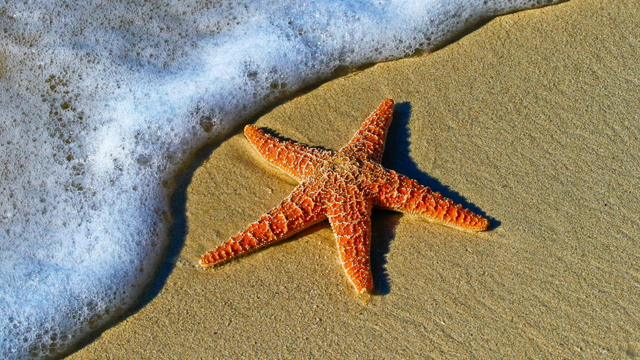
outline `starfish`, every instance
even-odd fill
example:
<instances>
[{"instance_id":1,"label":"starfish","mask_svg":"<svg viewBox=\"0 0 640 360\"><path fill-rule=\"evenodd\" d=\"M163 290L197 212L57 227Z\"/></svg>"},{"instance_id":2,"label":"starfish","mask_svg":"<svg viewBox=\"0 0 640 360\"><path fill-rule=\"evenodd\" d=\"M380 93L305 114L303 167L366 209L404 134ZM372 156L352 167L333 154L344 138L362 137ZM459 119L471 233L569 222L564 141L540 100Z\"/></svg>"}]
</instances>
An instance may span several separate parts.
<instances>
[{"instance_id":1,"label":"starfish","mask_svg":"<svg viewBox=\"0 0 640 360\"><path fill-rule=\"evenodd\" d=\"M386 139L386 133L392 118L394 100L386 99L379 106L364 122L359 130L347 145L337 151L322 149L291 141L284 141L268 134L252 125L245 126L244 132L251 144L264 159L287 173L301 183L283 201L245 229L221 245L202 256L200 266L210 266L222 263L257 249L271 245L323 220L328 218L336 237L341 263L352 284L359 293L370 292L373 287L370 265L371 211L373 207L420 215L428 220L459 229L473 231L482 231L488 229L489 221L414 180L385 168L380 164Z\"/></svg>"}]
</instances>

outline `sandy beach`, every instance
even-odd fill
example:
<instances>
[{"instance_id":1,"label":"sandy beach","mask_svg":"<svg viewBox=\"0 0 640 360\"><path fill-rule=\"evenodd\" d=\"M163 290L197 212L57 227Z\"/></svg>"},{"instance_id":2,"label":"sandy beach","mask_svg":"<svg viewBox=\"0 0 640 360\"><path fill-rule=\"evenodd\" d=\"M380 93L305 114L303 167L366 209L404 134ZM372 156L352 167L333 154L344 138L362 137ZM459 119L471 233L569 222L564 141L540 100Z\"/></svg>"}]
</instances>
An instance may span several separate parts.
<instances>
[{"instance_id":1,"label":"sandy beach","mask_svg":"<svg viewBox=\"0 0 640 360\"><path fill-rule=\"evenodd\" d=\"M374 209L372 261L376 293L366 298L356 294L340 267L334 236L327 222L320 223L284 242L219 267L202 270L196 265L200 256L237 233L283 199L296 186L296 181L263 161L240 132L217 146L194 173L186 194L187 234L176 265L159 294L134 314L104 332L69 359L298 359L538 358L640 358L640 110L640 3L633 0L573 0L559 5L499 17L432 54L377 65L324 84L276 108L258 119L255 126L271 129L282 137L335 150L347 143L369 113L387 96L397 101L383 164L490 218L495 225L489 232L473 234L437 225L416 217Z\"/></svg>"}]
</instances>

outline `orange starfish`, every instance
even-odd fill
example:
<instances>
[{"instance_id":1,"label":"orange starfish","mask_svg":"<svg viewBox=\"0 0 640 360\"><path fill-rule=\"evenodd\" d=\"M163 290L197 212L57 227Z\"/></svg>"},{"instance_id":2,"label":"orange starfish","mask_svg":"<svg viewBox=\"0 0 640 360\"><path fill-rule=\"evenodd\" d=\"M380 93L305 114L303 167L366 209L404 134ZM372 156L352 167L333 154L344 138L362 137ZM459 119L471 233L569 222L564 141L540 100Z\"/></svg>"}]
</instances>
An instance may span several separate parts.
<instances>
[{"instance_id":1,"label":"orange starfish","mask_svg":"<svg viewBox=\"0 0 640 360\"><path fill-rule=\"evenodd\" d=\"M488 220L468 210L413 180L380 165L387 132L393 113L393 100L387 98L365 121L360 129L348 144L338 151L313 148L297 142L280 140L251 125L245 127L245 134L255 149L269 162L286 172L301 183L277 206L228 241L202 256L200 262L201 266L210 266L224 262L259 248L273 244L290 236L303 229L328 218L336 237L341 261L347 275L358 292L370 291L373 287L370 265L371 213L372 206L408 213L421 215L432 221L463 230L480 231L486 230L489 224Z\"/></svg>"}]
</instances>

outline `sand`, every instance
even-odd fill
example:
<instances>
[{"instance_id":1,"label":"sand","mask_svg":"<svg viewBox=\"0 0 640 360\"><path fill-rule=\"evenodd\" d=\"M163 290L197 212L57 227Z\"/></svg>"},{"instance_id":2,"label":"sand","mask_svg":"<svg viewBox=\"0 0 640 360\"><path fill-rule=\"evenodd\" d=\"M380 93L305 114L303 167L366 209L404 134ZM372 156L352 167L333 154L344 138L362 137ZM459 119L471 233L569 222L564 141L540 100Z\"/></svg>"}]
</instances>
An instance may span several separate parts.
<instances>
[{"instance_id":1,"label":"sand","mask_svg":"<svg viewBox=\"0 0 640 360\"><path fill-rule=\"evenodd\" d=\"M386 97L395 98L397 105L383 164L420 181L491 219L496 226L489 232L474 234L435 225L420 218L374 210L372 259L377 293L367 298L356 295L340 267L334 237L326 221L285 242L214 269L202 270L195 266L200 255L238 232L285 197L297 182L261 160L240 133L219 144L193 174L186 200L188 231L176 265L159 294L136 313L106 331L70 359L349 358L629 358L640 357L640 125L640 3L634 0L573 0L559 5L500 17L433 54L381 64L330 82L277 107L255 123L299 142L336 149L348 141L365 117Z\"/></svg>"}]
</instances>

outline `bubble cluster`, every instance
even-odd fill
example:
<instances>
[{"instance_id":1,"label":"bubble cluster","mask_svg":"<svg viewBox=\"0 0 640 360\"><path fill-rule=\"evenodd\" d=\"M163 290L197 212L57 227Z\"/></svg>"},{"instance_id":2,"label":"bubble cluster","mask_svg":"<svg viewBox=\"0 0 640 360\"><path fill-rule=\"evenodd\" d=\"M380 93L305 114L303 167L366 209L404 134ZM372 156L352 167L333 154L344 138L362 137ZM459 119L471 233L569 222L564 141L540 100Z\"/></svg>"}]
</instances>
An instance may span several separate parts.
<instances>
[{"instance_id":1,"label":"bubble cluster","mask_svg":"<svg viewBox=\"0 0 640 360\"><path fill-rule=\"evenodd\" d=\"M153 275L167 240L168 206L171 178L193 151L211 139L218 138L276 100L292 94L303 87L326 79L337 69L398 58L438 46L478 21L503 13L548 4L549 0L356 0L350 1L196 0L133 1L26 0L0 3L0 30L4 36L0 47L0 228L0 357L11 359L56 357L131 305Z\"/></svg>"}]
</instances>

